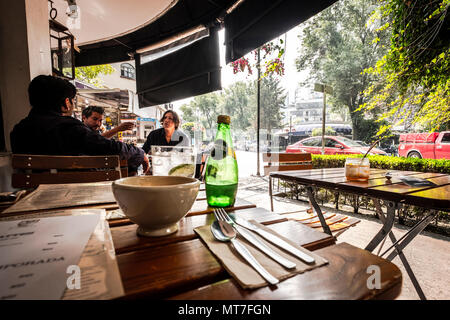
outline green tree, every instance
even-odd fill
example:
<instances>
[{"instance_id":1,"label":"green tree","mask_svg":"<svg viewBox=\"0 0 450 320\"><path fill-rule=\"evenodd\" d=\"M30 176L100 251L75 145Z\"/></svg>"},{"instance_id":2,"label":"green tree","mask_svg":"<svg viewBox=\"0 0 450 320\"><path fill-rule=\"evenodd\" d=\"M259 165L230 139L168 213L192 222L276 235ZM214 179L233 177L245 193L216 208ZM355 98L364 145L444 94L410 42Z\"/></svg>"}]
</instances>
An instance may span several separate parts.
<instances>
[{"instance_id":1,"label":"green tree","mask_svg":"<svg viewBox=\"0 0 450 320\"><path fill-rule=\"evenodd\" d=\"M217 117L222 111L220 94L213 92L210 93L194 97L194 99L190 101L188 105L184 105L180 108L182 112L182 116L185 121L200 122L204 128L209 129L216 127Z\"/></svg>"},{"instance_id":2,"label":"green tree","mask_svg":"<svg viewBox=\"0 0 450 320\"><path fill-rule=\"evenodd\" d=\"M195 116L195 112L189 104L183 104L180 108L182 115L181 115L184 121L189 122L194 122L197 120Z\"/></svg>"},{"instance_id":3,"label":"green tree","mask_svg":"<svg viewBox=\"0 0 450 320\"><path fill-rule=\"evenodd\" d=\"M251 97L254 93L253 84L250 82L244 82L240 81L234 83L224 90L222 98L223 104L222 102L224 112L231 116L231 120L233 124L233 129L238 129L245 131L248 129L251 124L251 119L253 119L255 115L251 111L256 109L250 105Z\"/></svg>"},{"instance_id":4,"label":"green tree","mask_svg":"<svg viewBox=\"0 0 450 320\"><path fill-rule=\"evenodd\" d=\"M194 137L194 133L195 123L193 122L183 122L181 126L183 130L187 133L188 133L191 138Z\"/></svg>"},{"instance_id":5,"label":"green tree","mask_svg":"<svg viewBox=\"0 0 450 320\"><path fill-rule=\"evenodd\" d=\"M301 39L301 50L296 61L297 71L310 70L310 75L307 82L317 81L333 86L333 95L326 97L335 110L348 108L351 118L353 130L353 137L358 140L362 139L365 134L365 120L376 119L380 111L375 108L369 112L355 111L368 99L361 93L364 89L368 88L374 80L374 76L363 72L367 68L375 63L388 50L384 47L388 40L386 32L378 31L369 21L372 11L376 8L377 0L341 0L306 22ZM378 39L375 43L372 39Z\"/></svg>"},{"instance_id":6,"label":"green tree","mask_svg":"<svg viewBox=\"0 0 450 320\"><path fill-rule=\"evenodd\" d=\"M396 0L379 0L382 5L379 12L374 15L374 19L387 19L391 22L382 25L380 29L390 29L390 49L384 57L367 69L367 74L374 75L380 79L365 91L365 95L370 98L369 102L361 107L362 110L372 110L381 106L384 112L380 120L386 120L386 124L381 127L378 134L382 134L394 125L400 125L409 119L424 130L444 130L450 127L450 27L448 16L450 0L439 0L435 1L421 0L410 1Z\"/></svg>"},{"instance_id":7,"label":"green tree","mask_svg":"<svg viewBox=\"0 0 450 320\"><path fill-rule=\"evenodd\" d=\"M260 109L261 113L260 118L260 127L267 130L269 133L273 129L280 128L282 116L281 113L281 108L285 105L286 95L280 84L280 79L275 78L272 74L261 79L260 94ZM252 107L251 114L256 114L256 81L254 86L255 90L253 96L254 101L251 105ZM253 121L252 122L255 129L256 129L256 117L252 117Z\"/></svg>"},{"instance_id":8,"label":"green tree","mask_svg":"<svg viewBox=\"0 0 450 320\"><path fill-rule=\"evenodd\" d=\"M322 134L322 128L316 128L312 130L311 136L321 136ZM335 130L331 127L325 127L325 135L334 135L336 134Z\"/></svg>"},{"instance_id":9,"label":"green tree","mask_svg":"<svg viewBox=\"0 0 450 320\"><path fill-rule=\"evenodd\" d=\"M79 67L75 68L75 78L82 81L93 85L97 87L103 87L98 76L102 74L105 75L111 74L115 72L115 70L112 66L108 64L102 65L95 65L91 66Z\"/></svg>"}]
</instances>

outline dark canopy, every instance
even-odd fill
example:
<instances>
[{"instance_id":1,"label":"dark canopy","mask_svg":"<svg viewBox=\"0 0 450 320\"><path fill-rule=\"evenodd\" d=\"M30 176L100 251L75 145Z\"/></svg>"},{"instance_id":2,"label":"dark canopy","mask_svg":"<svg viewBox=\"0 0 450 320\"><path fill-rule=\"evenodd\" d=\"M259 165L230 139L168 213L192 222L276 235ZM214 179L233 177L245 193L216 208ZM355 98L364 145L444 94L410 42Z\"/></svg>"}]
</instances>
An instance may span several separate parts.
<instances>
[{"instance_id":1,"label":"dark canopy","mask_svg":"<svg viewBox=\"0 0 450 320\"><path fill-rule=\"evenodd\" d=\"M198 41L171 54L146 63L142 63L140 54L136 56L136 82L140 105L142 107L161 104L197 95L203 94L221 89L220 56L218 42L218 32L217 28L210 29L210 35Z\"/></svg>"},{"instance_id":2,"label":"dark canopy","mask_svg":"<svg viewBox=\"0 0 450 320\"><path fill-rule=\"evenodd\" d=\"M225 16L225 33L226 55L226 63L236 60L253 50L284 33L318 13L338 0L312 0L307 1L295 0L245 0L236 10Z\"/></svg>"},{"instance_id":3,"label":"dark canopy","mask_svg":"<svg viewBox=\"0 0 450 320\"><path fill-rule=\"evenodd\" d=\"M137 50L165 39L197 26L200 25L210 26L215 24L217 18L224 15L226 10L237 0L179 0L178 3L165 14L155 21L135 31L116 38L91 44L80 46L81 52L75 54L75 62L76 66L85 66L119 62L133 59L134 52Z\"/></svg>"},{"instance_id":4,"label":"dark canopy","mask_svg":"<svg viewBox=\"0 0 450 320\"><path fill-rule=\"evenodd\" d=\"M311 1L289 0L244 0L227 15L227 10L239 0L179 0L177 4L154 22L131 33L109 40L87 45L80 46L81 52L75 55L75 66L82 66L112 63L136 59L137 80L137 89L142 107L165 103L221 89L220 79L219 46L217 38L217 28L225 25L226 63L236 60L256 48L284 33L329 6L337 0L317 0ZM193 28L202 25L210 29L210 36L194 42L190 45L156 60L143 64L139 64L145 54L137 54L144 48Z\"/></svg>"}]
</instances>

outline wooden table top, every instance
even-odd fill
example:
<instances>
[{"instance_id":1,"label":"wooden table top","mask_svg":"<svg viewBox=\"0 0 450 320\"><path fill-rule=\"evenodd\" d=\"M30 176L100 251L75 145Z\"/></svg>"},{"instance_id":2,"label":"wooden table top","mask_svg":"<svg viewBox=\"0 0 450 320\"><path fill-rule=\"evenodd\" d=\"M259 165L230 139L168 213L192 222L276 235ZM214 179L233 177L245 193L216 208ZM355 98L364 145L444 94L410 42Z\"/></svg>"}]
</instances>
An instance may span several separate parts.
<instances>
[{"instance_id":1,"label":"wooden table top","mask_svg":"<svg viewBox=\"0 0 450 320\"><path fill-rule=\"evenodd\" d=\"M301 184L315 186L345 192L351 193L418 206L437 210L450 211L450 175L439 173L428 173L408 171L389 170L379 169L370 169L370 175L368 180L364 181L350 181L346 179L344 168L328 168L326 169L318 169L291 171L273 172L270 175L275 178L296 182ZM397 176L405 176L421 178L428 180L436 184L436 186L418 187L412 187L403 183ZM387 171L393 173L393 177L390 181L384 177Z\"/></svg>"},{"instance_id":2,"label":"wooden table top","mask_svg":"<svg viewBox=\"0 0 450 320\"><path fill-rule=\"evenodd\" d=\"M370 253L347 244L335 245L335 238L297 222L288 220L279 215L262 208L242 208L229 212L246 219L254 219L310 250L316 250L329 261L329 264L285 280L274 288L266 287L254 290L244 290L230 276L193 230L197 227L211 224L215 217L210 213L188 215L179 223L179 230L174 234L164 237L152 238L137 236L135 224L112 227L111 231L125 293L124 299L146 298L165 299L218 299L222 300L239 299L261 299L265 300L282 299L392 299L398 296L401 290L402 276L400 270L393 264ZM374 264L381 266L382 288L378 290L367 289L367 267Z\"/></svg>"},{"instance_id":3,"label":"wooden table top","mask_svg":"<svg viewBox=\"0 0 450 320\"><path fill-rule=\"evenodd\" d=\"M172 297L169 299L180 300L192 299L197 300L223 300L226 292L226 299L235 300L343 300L370 299L395 299L401 292L402 277L397 267L386 260L378 257L365 250L344 243L340 244L326 247L315 252L329 261L328 265L310 271L282 281L275 290L269 286L253 290L244 290L232 279L211 285L207 285ZM367 284L368 274L365 272L369 266L378 265L381 269L381 289L367 290Z\"/></svg>"},{"instance_id":4,"label":"wooden table top","mask_svg":"<svg viewBox=\"0 0 450 320\"><path fill-rule=\"evenodd\" d=\"M266 287L255 290L243 290L230 276L194 231L196 227L211 224L213 220L212 209L208 207L201 192L189 213L179 222L179 230L174 234L163 237L140 237L136 233L137 226L130 221L121 219L109 221L110 228L125 294L121 299L147 298L168 299L262 299L266 300L281 299L369 299L378 298L393 299L400 293L402 280L401 272L395 265L370 253L347 244L336 245L334 237L294 221L290 221L281 216L239 198L234 207L226 210L232 215L237 215L248 220L254 219L309 250L319 250L318 253L328 260L329 264L285 280L275 287ZM366 284L369 276L366 271L367 266L375 264L381 267L382 285L381 289L368 289ZM82 206L86 208L104 208L108 210L118 209L116 203ZM21 216L28 214L22 211Z\"/></svg>"}]
</instances>

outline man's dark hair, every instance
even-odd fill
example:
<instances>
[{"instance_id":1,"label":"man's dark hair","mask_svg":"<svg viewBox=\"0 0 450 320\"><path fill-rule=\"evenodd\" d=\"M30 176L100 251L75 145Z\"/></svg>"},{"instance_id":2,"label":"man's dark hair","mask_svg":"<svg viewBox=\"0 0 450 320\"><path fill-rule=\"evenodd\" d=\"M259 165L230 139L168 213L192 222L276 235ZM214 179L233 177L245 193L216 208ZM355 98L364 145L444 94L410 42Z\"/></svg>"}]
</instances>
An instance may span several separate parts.
<instances>
[{"instance_id":1,"label":"man's dark hair","mask_svg":"<svg viewBox=\"0 0 450 320\"><path fill-rule=\"evenodd\" d=\"M104 114L104 108L99 106L90 106L84 109L83 108L82 114L85 118L89 118L92 114L94 112L98 113L102 115Z\"/></svg>"},{"instance_id":2,"label":"man's dark hair","mask_svg":"<svg viewBox=\"0 0 450 320\"><path fill-rule=\"evenodd\" d=\"M74 85L67 80L47 75L39 75L30 82L28 89L29 101L32 107L35 108L50 111L50 110L61 114L61 108L64 104L65 99L68 98L71 100L75 98L77 91Z\"/></svg>"},{"instance_id":3,"label":"man's dark hair","mask_svg":"<svg viewBox=\"0 0 450 320\"><path fill-rule=\"evenodd\" d=\"M178 115L175 111L171 110L167 110L163 115L161 119L160 120L161 124L162 124L167 113L172 113L173 120L175 125L175 129L178 129L180 122L179 116Z\"/></svg>"}]
</instances>

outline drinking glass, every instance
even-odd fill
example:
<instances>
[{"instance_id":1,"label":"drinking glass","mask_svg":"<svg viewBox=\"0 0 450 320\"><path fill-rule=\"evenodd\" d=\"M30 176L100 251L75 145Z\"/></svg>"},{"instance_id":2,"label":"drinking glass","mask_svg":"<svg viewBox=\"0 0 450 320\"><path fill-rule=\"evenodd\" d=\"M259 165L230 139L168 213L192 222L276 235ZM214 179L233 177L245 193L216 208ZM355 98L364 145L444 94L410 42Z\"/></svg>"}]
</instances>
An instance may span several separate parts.
<instances>
[{"instance_id":1,"label":"drinking glass","mask_svg":"<svg viewBox=\"0 0 450 320\"><path fill-rule=\"evenodd\" d=\"M194 177L195 173L195 153L193 147L162 146L151 146L152 174L156 176L166 176L171 175L189 177Z\"/></svg>"},{"instance_id":2,"label":"drinking glass","mask_svg":"<svg viewBox=\"0 0 450 320\"><path fill-rule=\"evenodd\" d=\"M347 158L345 162L345 173L347 180L368 180L370 173L370 163L368 158Z\"/></svg>"}]
</instances>

